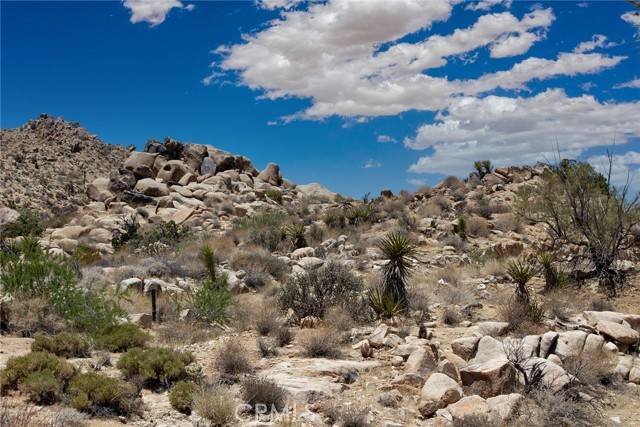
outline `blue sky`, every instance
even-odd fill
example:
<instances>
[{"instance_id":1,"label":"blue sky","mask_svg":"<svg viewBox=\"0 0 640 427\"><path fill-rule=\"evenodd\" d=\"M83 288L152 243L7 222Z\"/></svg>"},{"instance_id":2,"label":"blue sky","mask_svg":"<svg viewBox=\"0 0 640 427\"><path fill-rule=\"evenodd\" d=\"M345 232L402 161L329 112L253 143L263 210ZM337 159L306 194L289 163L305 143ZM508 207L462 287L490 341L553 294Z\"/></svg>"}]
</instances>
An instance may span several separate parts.
<instances>
[{"instance_id":1,"label":"blue sky","mask_svg":"<svg viewBox=\"0 0 640 427\"><path fill-rule=\"evenodd\" d=\"M264 2L193 2L173 0L128 0L124 2L1 2L1 127L16 127L44 112L78 122L107 142L142 147L147 139L171 136L179 140L210 144L252 158L259 169L271 161L279 163L285 176L297 183L320 182L335 191L355 196L389 187L395 191L437 182L444 175L462 175L471 170L473 159L490 159L497 165L532 162L550 157L556 140L566 153L600 164L604 151L616 141L616 180L640 166L640 15L626 2L508 2L497 0L474 2L399 0L394 2L356 1L330 1L311 5L295 0L268 0Z\"/></svg>"}]
</instances>

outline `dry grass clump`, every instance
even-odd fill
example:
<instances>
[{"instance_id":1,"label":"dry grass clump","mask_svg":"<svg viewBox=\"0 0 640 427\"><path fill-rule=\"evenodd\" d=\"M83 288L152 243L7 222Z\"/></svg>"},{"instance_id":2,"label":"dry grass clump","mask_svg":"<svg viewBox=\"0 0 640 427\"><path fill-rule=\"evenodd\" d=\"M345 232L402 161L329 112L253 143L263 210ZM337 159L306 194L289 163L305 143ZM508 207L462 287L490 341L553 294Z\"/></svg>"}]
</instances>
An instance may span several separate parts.
<instances>
[{"instance_id":1,"label":"dry grass clump","mask_svg":"<svg viewBox=\"0 0 640 427\"><path fill-rule=\"evenodd\" d=\"M257 346L258 350L263 358L274 357L278 355L277 346L276 342L271 339L263 337L258 337L256 341Z\"/></svg>"},{"instance_id":2,"label":"dry grass clump","mask_svg":"<svg viewBox=\"0 0 640 427\"><path fill-rule=\"evenodd\" d=\"M242 269L248 272L260 272L269 274L274 277L280 279L284 277L288 271L288 267L285 262L274 256L268 251L262 248L255 247L250 249L238 251L234 253L230 260L230 265L234 270L238 270Z\"/></svg>"},{"instance_id":3,"label":"dry grass clump","mask_svg":"<svg viewBox=\"0 0 640 427\"><path fill-rule=\"evenodd\" d=\"M472 216L466 219L466 227L465 232L469 235L477 237L488 237L490 233L489 224L486 219L479 217Z\"/></svg>"},{"instance_id":4,"label":"dry grass clump","mask_svg":"<svg viewBox=\"0 0 640 427\"><path fill-rule=\"evenodd\" d=\"M371 426L367 419L368 417L369 409L364 407L349 405L351 406L338 406L331 408L326 411L326 415L331 419L334 424L343 427L366 427Z\"/></svg>"},{"instance_id":5,"label":"dry grass clump","mask_svg":"<svg viewBox=\"0 0 640 427\"><path fill-rule=\"evenodd\" d=\"M451 246L456 249L459 253L464 251L466 247L466 243L464 239L462 239L459 235L455 234L450 234L445 237L440 241L443 246Z\"/></svg>"},{"instance_id":6,"label":"dry grass clump","mask_svg":"<svg viewBox=\"0 0 640 427\"><path fill-rule=\"evenodd\" d=\"M285 408L287 395L286 390L267 378L253 377L246 377L241 384L241 396L245 403L250 406L252 411L261 412L266 409L267 413L274 409L280 412Z\"/></svg>"},{"instance_id":7,"label":"dry grass clump","mask_svg":"<svg viewBox=\"0 0 640 427\"><path fill-rule=\"evenodd\" d=\"M608 385L612 382L612 378L614 374L617 363L617 357L609 353L602 350L596 354L591 353L582 355L578 357L569 357L563 360L563 367L567 373L576 378L581 384L594 386L597 385Z\"/></svg>"},{"instance_id":8,"label":"dry grass clump","mask_svg":"<svg viewBox=\"0 0 640 427\"><path fill-rule=\"evenodd\" d=\"M324 319L324 323L328 328L333 329L339 332L345 332L350 330L356 325L352 317L348 311L341 307L332 307L327 310Z\"/></svg>"},{"instance_id":9,"label":"dry grass clump","mask_svg":"<svg viewBox=\"0 0 640 427\"><path fill-rule=\"evenodd\" d=\"M431 218L440 217L443 213L442 204L435 201L436 197L432 199L429 199L426 203L422 204L418 210L418 215L423 218ZM448 207L448 203L446 206Z\"/></svg>"},{"instance_id":10,"label":"dry grass clump","mask_svg":"<svg viewBox=\"0 0 640 427\"><path fill-rule=\"evenodd\" d=\"M274 334L276 342L279 347L282 347L291 343L295 337L293 333L289 327L285 326L282 326L276 330Z\"/></svg>"},{"instance_id":11,"label":"dry grass clump","mask_svg":"<svg viewBox=\"0 0 640 427\"><path fill-rule=\"evenodd\" d=\"M434 279L439 282L441 280L448 284L456 286L461 285L463 280L465 276L464 271L460 268L451 266L438 269L433 274Z\"/></svg>"},{"instance_id":12,"label":"dry grass clump","mask_svg":"<svg viewBox=\"0 0 640 427\"><path fill-rule=\"evenodd\" d=\"M596 311L616 311L615 307L611 301L602 297L596 297L590 301L589 306L589 310Z\"/></svg>"},{"instance_id":13,"label":"dry grass clump","mask_svg":"<svg viewBox=\"0 0 640 427\"><path fill-rule=\"evenodd\" d=\"M272 302L273 305L270 308L268 301L264 301L267 303L266 307L254 313L254 326L256 330L260 335L265 336L270 334L275 331L280 327L281 323L279 319L280 313L275 307L278 302Z\"/></svg>"},{"instance_id":14,"label":"dry grass clump","mask_svg":"<svg viewBox=\"0 0 640 427\"><path fill-rule=\"evenodd\" d=\"M442 303L449 306L461 306L466 305L472 303L474 299L471 292L464 287L460 285L456 286L446 285L440 285L438 288L437 295Z\"/></svg>"},{"instance_id":15,"label":"dry grass clump","mask_svg":"<svg viewBox=\"0 0 640 427\"><path fill-rule=\"evenodd\" d=\"M518 215L511 213L506 213L497 215L493 222L495 229L504 232L508 232L512 231L514 232L521 233L523 229L523 225L521 219Z\"/></svg>"},{"instance_id":16,"label":"dry grass clump","mask_svg":"<svg viewBox=\"0 0 640 427\"><path fill-rule=\"evenodd\" d=\"M517 427L533 425L544 427L571 426L587 426L606 425L601 412L593 401L585 401L575 389L567 389L556 393L543 387L532 391L519 410Z\"/></svg>"},{"instance_id":17,"label":"dry grass clump","mask_svg":"<svg viewBox=\"0 0 640 427\"><path fill-rule=\"evenodd\" d=\"M45 298L37 297L25 299L14 299L11 304L3 303L0 312L0 322L3 330L12 334L25 337L31 337L37 333L52 334L61 332L65 329L66 323L62 317L56 314Z\"/></svg>"},{"instance_id":18,"label":"dry grass clump","mask_svg":"<svg viewBox=\"0 0 640 427\"><path fill-rule=\"evenodd\" d=\"M479 273L484 276L489 276L500 277L506 275L507 266L505 261L496 259L490 259L483 264L480 268Z\"/></svg>"},{"instance_id":19,"label":"dry grass clump","mask_svg":"<svg viewBox=\"0 0 640 427\"><path fill-rule=\"evenodd\" d=\"M215 367L223 378L227 380L236 381L240 375L250 373L253 371L253 365L246 355L246 350L238 343L234 341L227 341L222 347L218 353L215 363Z\"/></svg>"},{"instance_id":20,"label":"dry grass clump","mask_svg":"<svg viewBox=\"0 0 640 427\"><path fill-rule=\"evenodd\" d=\"M217 332L203 324L184 320L186 321L171 321L163 324L157 331L157 339L162 343L174 348L180 347L185 345L189 345L210 340L217 336Z\"/></svg>"},{"instance_id":21,"label":"dry grass clump","mask_svg":"<svg viewBox=\"0 0 640 427\"><path fill-rule=\"evenodd\" d=\"M338 358L342 357L337 337L337 333L335 330L327 329L313 329L301 333L299 337L299 342L302 348L303 355L307 357L320 358Z\"/></svg>"},{"instance_id":22,"label":"dry grass clump","mask_svg":"<svg viewBox=\"0 0 640 427\"><path fill-rule=\"evenodd\" d=\"M193 397L192 409L203 418L210 422L212 426L228 426L236 424L236 419L235 412L236 404L230 392L220 386L210 388L206 388L195 393Z\"/></svg>"},{"instance_id":23,"label":"dry grass clump","mask_svg":"<svg viewBox=\"0 0 640 427\"><path fill-rule=\"evenodd\" d=\"M517 335L529 335L542 333L544 329L541 323L544 312L534 302L530 307L522 303L512 296L498 306L498 315L501 321L509 323L509 329Z\"/></svg>"},{"instance_id":24,"label":"dry grass clump","mask_svg":"<svg viewBox=\"0 0 640 427\"><path fill-rule=\"evenodd\" d=\"M461 320L461 316L459 311L453 306L447 306L443 311L441 316L441 320L443 324L453 326L459 324Z\"/></svg>"},{"instance_id":25,"label":"dry grass clump","mask_svg":"<svg viewBox=\"0 0 640 427\"><path fill-rule=\"evenodd\" d=\"M0 426L5 427L78 427L85 426L87 415L70 408L43 408L34 406L30 404L17 404L14 406L5 401L0 401Z\"/></svg>"}]
</instances>

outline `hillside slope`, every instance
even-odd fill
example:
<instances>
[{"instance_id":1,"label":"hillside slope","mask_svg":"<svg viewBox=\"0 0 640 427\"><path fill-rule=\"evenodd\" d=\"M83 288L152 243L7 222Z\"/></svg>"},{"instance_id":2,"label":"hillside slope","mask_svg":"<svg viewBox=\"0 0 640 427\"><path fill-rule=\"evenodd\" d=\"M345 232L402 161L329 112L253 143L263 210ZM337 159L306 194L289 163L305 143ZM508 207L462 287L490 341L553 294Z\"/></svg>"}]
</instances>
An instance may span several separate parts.
<instances>
[{"instance_id":1,"label":"hillside slope","mask_svg":"<svg viewBox=\"0 0 640 427\"><path fill-rule=\"evenodd\" d=\"M73 209L86 203L86 184L100 176L107 176L119 167L127 154L127 150L119 145L106 144L96 136L89 133L78 124L43 114L36 120L31 120L19 128L11 129L1 129L0 134L0 169L2 176L0 183L0 204L13 207L34 209L51 212L62 212Z\"/></svg>"}]
</instances>

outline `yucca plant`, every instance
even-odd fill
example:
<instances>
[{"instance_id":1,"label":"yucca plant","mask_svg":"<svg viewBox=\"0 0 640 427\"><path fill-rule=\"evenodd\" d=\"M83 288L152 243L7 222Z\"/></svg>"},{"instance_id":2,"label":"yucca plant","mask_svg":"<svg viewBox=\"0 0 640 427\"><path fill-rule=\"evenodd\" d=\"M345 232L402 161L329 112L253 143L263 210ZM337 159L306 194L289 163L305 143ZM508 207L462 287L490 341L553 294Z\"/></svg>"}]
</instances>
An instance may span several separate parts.
<instances>
[{"instance_id":1,"label":"yucca plant","mask_svg":"<svg viewBox=\"0 0 640 427\"><path fill-rule=\"evenodd\" d=\"M466 240L466 218L462 215L461 215L457 217L457 222L455 231L460 238L464 240L465 238Z\"/></svg>"},{"instance_id":2,"label":"yucca plant","mask_svg":"<svg viewBox=\"0 0 640 427\"><path fill-rule=\"evenodd\" d=\"M560 272L555 268L553 264L555 256L552 252L546 251L540 252L537 257L537 260L541 267L544 275L545 282L545 286L544 291L548 292L555 288L559 283L559 278Z\"/></svg>"},{"instance_id":3,"label":"yucca plant","mask_svg":"<svg viewBox=\"0 0 640 427\"><path fill-rule=\"evenodd\" d=\"M379 286L370 290L368 296L369 304L378 316L385 318L391 318L398 315L402 312L402 308L393 295L387 294Z\"/></svg>"},{"instance_id":4,"label":"yucca plant","mask_svg":"<svg viewBox=\"0 0 640 427\"><path fill-rule=\"evenodd\" d=\"M210 246L204 245L200 250L200 258L208 274L208 278L212 281L216 281L216 267L217 261L216 257L215 252Z\"/></svg>"},{"instance_id":5,"label":"yucca plant","mask_svg":"<svg viewBox=\"0 0 640 427\"><path fill-rule=\"evenodd\" d=\"M303 224L299 223L284 225L281 230L283 236L292 243L292 244L296 249L299 248L306 247L307 243L305 237L305 229Z\"/></svg>"},{"instance_id":6,"label":"yucca plant","mask_svg":"<svg viewBox=\"0 0 640 427\"><path fill-rule=\"evenodd\" d=\"M516 290L516 297L518 301L529 306L530 302L530 296L526 285L529 281L536 273L536 269L531 263L524 259L520 259L508 262L507 273L513 282L517 285Z\"/></svg>"},{"instance_id":7,"label":"yucca plant","mask_svg":"<svg viewBox=\"0 0 640 427\"><path fill-rule=\"evenodd\" d=\"M382 289L385 294L392 296L399 305L403 311L408 305L406 286L407 281L412 272L413 268L412 262L415 258L416 252L416 247L412 241L406 236L400 233L391 233L381 240L377 245L388 262L383 267L383 284Z\"/></svg>"}]
</instances>

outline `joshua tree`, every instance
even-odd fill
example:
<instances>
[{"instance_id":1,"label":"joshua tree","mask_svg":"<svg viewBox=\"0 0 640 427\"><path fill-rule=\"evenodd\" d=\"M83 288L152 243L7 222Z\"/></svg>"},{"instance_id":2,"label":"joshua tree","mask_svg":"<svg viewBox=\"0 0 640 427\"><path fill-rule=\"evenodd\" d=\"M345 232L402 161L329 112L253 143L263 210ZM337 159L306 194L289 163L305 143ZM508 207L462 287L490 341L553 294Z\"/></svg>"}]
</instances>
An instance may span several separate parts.
<instances>
[{"instance_id":1,"label":"joshua tree","mask_svg":"<svg viewBox=\"0 0 640 427\"><path fill-rule=\"evenodd\" d=\"M392 296L402 309L406 309L408 305L406 286L407 280L413 269L412 262L416 253L416 247L405 235L398 233L391 233L384 238L378 243L378 247L382 252L387 261L383 268L383 292L388 295Z\"/></svg>"},{"instance_id":2,"label":"joshua tree","mask_svg":"<svg viewBox=\"0 0 640 427\"><path fill-rule=\"evenodd\" d=\"M486 175L492 172L493 167L490 160L483 160L479 161L475 161L474 163L474 167L478 173L480 177L481 178L482 178Z\"/></svg>"}]
</instances>

